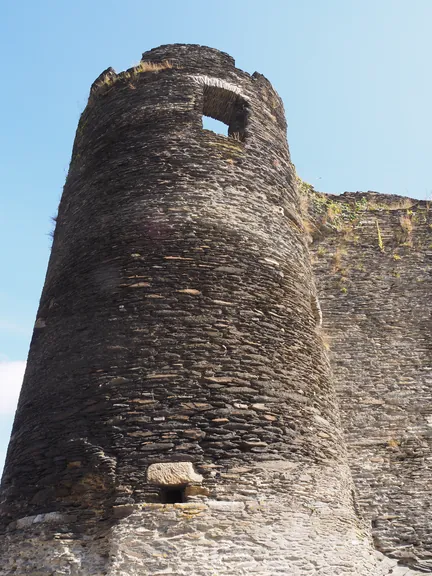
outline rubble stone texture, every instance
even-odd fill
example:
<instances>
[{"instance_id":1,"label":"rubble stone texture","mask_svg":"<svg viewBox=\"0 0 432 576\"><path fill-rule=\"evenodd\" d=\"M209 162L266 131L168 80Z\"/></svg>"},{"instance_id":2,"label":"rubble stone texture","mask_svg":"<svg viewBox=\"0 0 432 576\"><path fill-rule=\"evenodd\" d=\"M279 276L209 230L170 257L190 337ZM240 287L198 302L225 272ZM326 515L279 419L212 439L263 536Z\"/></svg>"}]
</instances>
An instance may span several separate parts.
<instances>
[{"instance_id":1,"label":"rubble stone texture","mask_svg":"<svg viewBox=\"0 0 432 576\"><path fill-rule=\"evenodd\" d=\"M311 246L324 320L323 330L329 346L351 469L357 486L359 507L363 515L371 521L375 545L380 551L424 572L432 572L432 332L432 320L430 304L432 269L432 213L429 202L369 192L325 197L310 190L311 232L314 240Z\"/></svg>"},{"instance_id":2,"label":"rubble stone texture","mask_svg":"<svg viewBox=\"0 0 432 576\"><path fill-rule=\"evenodd\" d=\"M191 45L169 45L145 53L139 66L119 74L108 68L95 82L78 127L69 172L60 205L52 252L2 481L1 517L4 534L0 548L0 575L135 576L165 574L200 576L269 575L316 576L407 576L430 570L430 533L425 523L428 484L424 470L429 453L426 422L428 333L426 323L419 334L406 325L411 316L398 320L383 285L368 301L339 278L342 255L330 256L343 240L343 257L355 262L364 245L376 271L382 269L393 230L386 211L379 214L380 226L365 207L364 240L348 244L349 231L341 232L345 212L330 211L327 199L297 184L286 141L286 123L281 100L265 77L236 69L232 57L213 49ZM385 320L385 309L396 324L397 354L391 336L380 337L374 318ZM228 137L202 129L203 114L227 123ZM312 226L315 273L322 298L323 328L306 229ZM397 306L412 306L411 284L401 284ZM407 381L402 399L391 393L396 372L399 389ZM325 329L331 341L335 379L330 368ZM374 275L361 276L366 290L373 288ZM403 422L406 437L396 433ZM417 282L419 296L426 282ZM419 370L424 374L420 395Z\"/></svg>"}]
</instances>

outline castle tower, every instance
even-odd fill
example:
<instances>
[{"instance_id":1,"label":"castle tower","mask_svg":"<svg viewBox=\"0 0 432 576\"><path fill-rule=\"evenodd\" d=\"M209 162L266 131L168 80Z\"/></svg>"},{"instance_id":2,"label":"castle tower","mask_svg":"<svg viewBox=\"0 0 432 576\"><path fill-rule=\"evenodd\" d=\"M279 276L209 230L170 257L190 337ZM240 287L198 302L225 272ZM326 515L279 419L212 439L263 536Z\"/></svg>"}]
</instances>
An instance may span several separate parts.
<instances>
[{"instance_id":1,"label":"castle tower","mask_svg":"<svg viewBox=\"0 0 432 576\"><path fill-rule=\"evenodd\" d=\"M167 45L145 53L139 66L119 74L108 68L92 85L89 101L78 126L70 168L59 209L52 250L2 482L2 524L6 531L0 574L152 575L315 574L322 576L375 574L372 546L356 513L327 357L317 328L319 313L287 141L283 103L268 81L258 73L250 75L236 68L231 57L213 49L191 45ZM226 123L229 135L218 135L201 127L203 114Z\"/></svg>"}]
</instances>

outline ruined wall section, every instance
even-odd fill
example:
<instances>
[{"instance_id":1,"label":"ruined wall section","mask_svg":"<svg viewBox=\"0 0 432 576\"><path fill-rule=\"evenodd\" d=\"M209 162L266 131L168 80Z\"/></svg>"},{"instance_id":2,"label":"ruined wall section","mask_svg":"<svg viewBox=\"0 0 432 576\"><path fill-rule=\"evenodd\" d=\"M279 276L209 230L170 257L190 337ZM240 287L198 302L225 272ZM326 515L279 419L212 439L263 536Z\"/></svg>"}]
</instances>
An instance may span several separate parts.
<instances>
[{"instance_id":1,"label":"ruined wall section","mask_svg":"<svg viewBox=\"0 0 432 576\"><path fill-rule=\"evenodd\" d=\"M368 576L379 573L369 534L356 512L329 361L316 328L315 289L307 242L301 225L300 204L286 140L286 124L281 100L264 76L238 71L229 55L200 46L164 46L144 54L140 65L120 74L108 69L96 80L78 128L71 166L61 201L52 252L2 482L2 521L7 533L2 575L22 574L53 573L53 562L44 552L28 554L39 543L38 526L53 523L87 549L79 556L74 545L68 549L76 560L76 575L100 574L101 555L87 541L106 543L104 575L169 574L204 576L241 574L272 575ZM228 138L202 129L202 115L209 115L228 124ZM60 561L55 566L56 574L71 574ZM171 473L180 480L166 482Z\"/></svg>"},{"instance_id":2,"label":"ruined wall section","mask_svg":"<svg viewBox=\"0 0 432 576\"><path fill-rule=\"evenodd\" d=\"M324 320L323 333L330 352L351 466L358 492L358 503L362 512L372 523L375 545L382 552L412 566L427 572L432 570L431 454L432 432L432 323L431 312L432 246L432 211L428 203L395 196L370 193L344 194L340 196L329 196L315 193L303 185L304 204L308 203L311 217L305 221L313 240L311 247Z\"/></svg>"}]
</instances>

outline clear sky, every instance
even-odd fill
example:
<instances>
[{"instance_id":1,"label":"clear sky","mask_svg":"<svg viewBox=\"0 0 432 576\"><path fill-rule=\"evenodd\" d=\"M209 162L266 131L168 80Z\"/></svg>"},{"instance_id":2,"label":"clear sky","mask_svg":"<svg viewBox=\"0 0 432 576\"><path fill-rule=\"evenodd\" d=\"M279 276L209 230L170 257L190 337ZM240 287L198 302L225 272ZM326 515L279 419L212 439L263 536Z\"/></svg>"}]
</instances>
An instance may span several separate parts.
<instances>
[{"instance_id":1,"label":"clear sky","mask_svg":"<svg viewBox=\"0 0 432 576\"><path fill-rule=\"evenodd\" d=\"M181 0L4 0L0 11L1 105L0 156L0 263L0 452L5 449L50 249L51 216L55 214L67 172L76 125L87 98L91 82L109 65L120 71L138 63L142 52L161 44L179 42L209 45L232 54L238 66L250 73L259 71L269 78L284 100L288 124L288 137L292 158L301 177L322 191L336 193L366 189L430 199L432 192L429 155L432 130L431 104L432 0Z\"/></svg>"}]
</instances>

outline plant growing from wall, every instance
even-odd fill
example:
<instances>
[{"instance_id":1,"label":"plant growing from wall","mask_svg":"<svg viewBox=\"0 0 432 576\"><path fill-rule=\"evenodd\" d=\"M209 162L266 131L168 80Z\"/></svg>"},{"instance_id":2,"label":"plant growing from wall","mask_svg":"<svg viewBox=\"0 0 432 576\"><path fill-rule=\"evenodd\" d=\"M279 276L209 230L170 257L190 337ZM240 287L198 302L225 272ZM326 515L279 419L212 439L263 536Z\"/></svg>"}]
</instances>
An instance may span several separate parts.
<instances>
[{"instance_id":1,"label":"plant growing from wall","mask_svg":"<svg viewBox=\"0 0 432 576\"><path fill-rule=\"evenodd\" d=\"M385 252L382 236L378 220L377 218L376 221L377 235L378 241L378 245L381 252Z\"/></svg>"},{"instance_id":2,"label":"plant growing from wall","mask_svg":"<svg viewBox=\"0 0 432 576\"><path fill-rule=\"evenodd\" d=\"M413 213L411 210L407 210L407 212L405 215L401 215L399 222L400 222L400 226L402 230L402 237L401 239L403 244L408 246L412 246L412 237L414 225L413 220Z\"/></svg>"}]
</instances>

